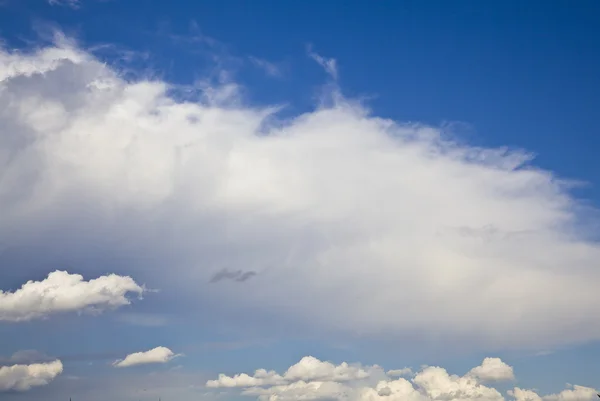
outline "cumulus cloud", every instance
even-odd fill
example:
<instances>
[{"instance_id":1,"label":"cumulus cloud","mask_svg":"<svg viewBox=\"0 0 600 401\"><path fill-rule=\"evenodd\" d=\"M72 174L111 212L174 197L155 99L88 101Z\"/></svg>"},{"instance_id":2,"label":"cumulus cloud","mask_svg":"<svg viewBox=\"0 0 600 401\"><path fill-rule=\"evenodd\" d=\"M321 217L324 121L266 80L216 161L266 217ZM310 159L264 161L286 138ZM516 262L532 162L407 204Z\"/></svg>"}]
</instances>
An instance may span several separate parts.
<instances>
[{"instance_id":1,"label":"cumulus cloud","mask_svg":"<svg viewBox=\"0 0 600 401\"><path fill-rule=\"evenodd\" d=\"M263 369L258 369L253 376L243 373L231 377L223 374L220 374L217 380L212 380L207 382L207 387L213 388L252 387L257 386L285 384L292 382L299 382L318 381L323 382L334 381L339 382L364 379L370 376L370 370L377 369L381 369L377 366L373 366L365 369L359 365L351 366L344 362L339 365L335 365L330 362L320 360L311 356L306 356L297 363L288 368L286 372L281 376L274 371L267 371Z\"/></svg>"},{"instance_id":2,"label":"cumulus cloud","mask_svg":"<svg viewBox=\"0 0 600 401\"><path fill-rule=\"evenodd\" d=\"M0 289L0 320L16 322L25 321L48 316L52 314L77 311L89 311L98 312L130 304L127 294L132 293L142 294L143 290L132 278L113 274L96 278L85 282L83 276L62 271L51 272L43 281L28 281L19 289L13 292L5 292Z\"/></svg>"},{"instance_id":3,"label":"cumulus cloud","mask_svg":"<svg viewBox=\"0 0 600 401\"><path fill-rule=\"evenodd\" d=\"M484 359L483 364L472 369L469 374L483 381L499 381L514 380L514 375L513 368L505 363L499 358L488 358L490 357Z\"/></svg>"},{"instance_id":4,"label":"cumulus cloud","mask_svg":"<svg viewBox=\"0 0 600 401\"><path fill-rule=\"evenodd\" d=\"M166 363L181 355L175 354L168 348L160 346L147 351L134 353L127 355L124 359L115 361L112 365L118 368L130 367L138 365L149 364Z\"/></svg>"},{"instance_id":5,"label":"cumulus cloud","mask_svg":"<svg viewBox=\"0 0 600 401\"><path fill-rule=\"evenodd\" d=\"M56 360L48 363L38 363L26 365L22 364L17 364L10 366L4 366L0 367L0 391L27 391L34 387L43 386L48 384L63 372L63 366L60 360Z\"/></svg>"},{"instance_id":6,"label":"cumulus cloud","mask_svg":"<svg viewBox=\"0 0 600 401\"><path fill-rule=\"evenodd\" d=\"M569 185L550 172L535 168L527 152L473 147L450 139L443 129L379 118L354 101L337 96L334 103L282 121L273 112L274 108L245 104L233 85L202 87L196 101L183 101L168 83L157 80L127 80L116 70L72 45L61 44L26 53L0 50L0 245L11 249L11 258L27 258L35 248L37 258L48 260L66 254L75 262L106 259L131 275L176 291L191 307L194 302L215 305L219 316L243 312L294 328L323 332L402 339L404 334L426 339L434 333L444 333L439 342L460 341L470 347L544 347L600 339L600 322L597 316L600 248L578 224L588 216L569 192ZM241 286L205 285L223 265L231 271L254 271L259 276ZM332 74L335 64L327 63Z\"/></svg>"},{"instance_id":7,"label":"cumulus cloud","mask_svg":"<svg viewBox=\"0 0 600 401\"><path fill-rule=\"evenodd\" d=\"M314 375L302 370L305 374L285 378L287 373L280 375L273 371L258 369L253 377L243 374L231 377L220 374L217 380L208 381L206 386L210 388L231 387L240 387L242 395L252 396L264 401L319 400L377 401L432 401L436 400L455 401L505 401L503 396L497 389L481 384L488 379L499 380L498 376L507 379L508 373L500 374L493 367L509 368L512 375L512 368L497 358L486 358L480 366L474 368L463 376L450 374L442 367L425 367L410 380L402 378L394 379L389 376L397 376L398 372L407 373L406 369L396 371L389 370L387 376L381 376L381 368L377 366L371 367L372 375L348 375L336 376L331 374L332 368L326 369L329 374ZM541 397L533 391L515 388L507 393L517 401L593 400L595 396L595 389L579 386L574 386L558 394L553 394ZM321 365L324 363L317 360L310 364ZM341 364L337 367L348 366L348 364ZM474 371L481 374L474 375ZM268 378L269 380L258 380Z\"/></svg>"}]
</instances>

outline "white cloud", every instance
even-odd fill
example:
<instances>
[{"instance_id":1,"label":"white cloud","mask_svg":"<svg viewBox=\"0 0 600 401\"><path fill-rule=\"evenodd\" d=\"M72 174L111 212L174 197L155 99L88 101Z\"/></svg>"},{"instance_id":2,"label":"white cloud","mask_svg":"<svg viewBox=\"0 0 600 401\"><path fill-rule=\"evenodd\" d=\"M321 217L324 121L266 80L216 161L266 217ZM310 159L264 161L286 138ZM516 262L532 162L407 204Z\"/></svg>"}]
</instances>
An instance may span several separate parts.
<instances>
[{"instance_id":1,"label":"white cloud","mask_svg":"<svg viewBox=\"0 0 600 401\"><path fill-rule=\"evenodd\" d=\"M27 365L18 364L10 366L4 366L0 367L0 391L25 391L29 390L33 387L43 386L48 384L63 372L63 366L60 360L56 360L48 363L38 363Z\"/></svg>"},{"instance_id":2,"label":"white cloud","mask_svg":"<svg viewBox=\"0 0 600 401\"><path fill-rule=\"evenodd\" d=\"M540 397L534 390L526 390L515 387L515 389L507 391L509 395L515 398L515 401L588 401L597 399L598 395L597 390L589 387L574 385L568 385L572 388L568 388L559 393Z\"/></svg>"},{"instance_id":3,"label":"white cloud","mask_svg":"<svg viewBox=\"0 0 600 401\"><path fill-rule=\"evenodd\" d=\"M231 387L241 387L241 395L252 396L265 401L310 400L386 401L504 401L505 399L497 389L482 384L483 381L508 377L505 367L512 368L497 358L486 358L480 366L474 368L464 376L451 375L441 367L425 367L411 380L374 375L370 377L356 376L348 381L348 376L343 376L344 380L339 380L330 375L324 380L320 379L310 380L311 375L300 375L294 380L286 380L285 375L279 375L271 370L267 375L278 380L256 381L256 377L244 376L245 380L239 380L233 385L233 378L239 378L244 374L231 377L219 375L219 379L207 382L208 388ZM508 392L517 401L560 401L591 400L596 390L587 387L575 386L558 394L541 397L533 391L516 388ZM492 366L503 366L504 374L498 373ZM474 371L480 372L478 376L474 375ZM256 372L268 372L262 369ZM348 366L346 363L337 366ZM396 371L388 371L395 375Z\"/></svg>"},{"instance_id":4,"label":"white cloud","mask_svg":"<svg viewBox=\"0 0 600 401\"><path fill-rule=\"evenodd\" d=\"M505 363L499 358L488 358L490 357L484 359L482 365L474 368L469 372L472 376L476 377L483 381L499 381L514 380L514 375L513 368Z\"/></svg>"},{"instance_id":5,"label":"white cloud","mask_svg":"<svg viewBox=\"0 0 600 401\"><path fill-rule=\"evenodd\" d=\"M200 103L183 102L170 97L169 84L159 81L128 82L104 63L67 44L29 54L0 52L0 242L16 258L32 255L45 261L66 254L73 263L111 258L111 265L163 290L186 301L186 310L195 310L194 301L212 305L218 317L241 312L283 325L333 335L383 336L401 341L405 333L444 342L460 342L469 348L552 347L556 345L600 339L600 322L597 317L600 248L579 226L580 218L588 218L555 174L529 166L529 155L500 149L475 148L448 140L438 128L377 118L355 103L336 97L336 103L281 122L267 110L244 104L231 86L207 88ZM210 284L211 277L220 270L257 272L253 279L240 283L224 280Z\"/></svg>"},{"instance_id":6,"label":"white cloud","mask_svg":"<svg viewBox=\"0 0 600 401\"><path fill-rule=\"evenodd\" d=\"M49 274L47 278L41 281L28 281L19 289L13 292L5 292L0 289L0 321L7 321L20 322L45 317L52 314L77 311L89 311L98 312L108 309L112 309L129 304L130 300L125 296L129 293L142 294L143 290L132 278L113 274L96 278L85 282L83 276L62 271L56 271Z\"/></svg>"},{"instance_id":7,"label":"white cloud","mask_svg":"<svg viewBox=\"0 0 600 401\"><path fill-rule=\"evenodd\" d=\"M405 367L407 368L387 370L386 374L391 377L411 376L412 376L413 372L411 368Z\"/></svg>"},{"instance_id":8,"label":"white cloud","mask_svg":"<svg viewBox=\"0 0 600 401\"><path fill-rule=\"evenodd\" d=\"M358 365L352 366L344 362L339 365L335 365L330 362L320 360L311 356L307 356L302 358L299 362L289 367L283 375L279 375L274 371L267 371L263 369L258 369L253 376L243 373L230 377L223 374L219 375L218 379L207 382L207 387L216 388L251 387L269 385L284 385L291 382L305 382L314 381L325 382L334 381L339 382L357 380L368 378L372 369L381 370L378 366L369 367L365 369ZM288 388L284 386L281 388Z\"/></svg>"},{"instance_id":9,"label":"white cloud","mask_svg":"<svg viewBox=\"0 0 600 401\"><path fill-rule=\"evenodd\" d=\"M566 389L559 393L555 394L549 395L542 397L544 401L583 401L594 400L597 398L598 390L588 387L576 385L571 385L572 388Z\"/></svg>"},{"instance_id":10,"label":"white cloud","mask_svg":"<svg viewBox=\"0 0 600 401\"><path fill-rule=\"evenodd\" d=\"M333 80L338 80L338 72L337 63L334 58L326 58L318 54L312 50L312 46L308 46L308 55L321 66L325 70L328 75L330 75Z\"/></svg>"},{"instance_id":11,"label":"white cloud","mask_svg":"<svg viewBox=\"0 0 600 401\"><path fill-rule=\"evenodd\" d=\"M127 355L124 359L115 361L112 366L120 368L146 364L166 363L181 355L175 354L168 348L160 346L147 351L134 353Z\"/></svg>"},{"instance_id":12,"label":"white cloud","mask_svg":"<svg viewBox=\"0 0 600 401\"><path fill-rule=\"evenodd\" d=\"M263 59L251 56L249 58L252 64L261 69L268 75L274 77L281 77L282 73L281 68L276 64Z\"/></svg>"}]
</instances>

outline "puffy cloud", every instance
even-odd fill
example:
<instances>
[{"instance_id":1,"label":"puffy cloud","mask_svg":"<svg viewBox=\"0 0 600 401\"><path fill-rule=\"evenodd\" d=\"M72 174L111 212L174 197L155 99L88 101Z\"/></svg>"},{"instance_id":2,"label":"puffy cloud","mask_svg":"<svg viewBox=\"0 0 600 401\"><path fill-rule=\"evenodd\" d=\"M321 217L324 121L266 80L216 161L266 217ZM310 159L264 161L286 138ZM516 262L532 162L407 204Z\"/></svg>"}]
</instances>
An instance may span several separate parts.
<instances>
[{"instance_id":1,"label":"puffy cloud","mask_svg":"<svg viewBox=\"0 0 600 401\"><path fill-rule=\"evenodd\" d=\"M514 380L514 375L513 368L505 363L499 358L485 358L483 362L480 366L473 368L470 372L470 374L484 381L497 381Z\"/></svg>"},{"instance_id":2,"label":"puffy cloud","mask_svg":"<svg viewBox=\"0 0 600 401\"><path fill-rule=\"evenodd\" d=\"M166 363L181 355L175 354L168 348L160 346L147 351L134 353L127 355L124 359L115 361L112 365L118 368L129 367L138 365L149 364Z\"/></svg>"},{"instance_id":3,"label":"puffy cloud","mask_svg":"<svg viewBox=\"0 0 600 401\"><path fill-rule=\"evenodd\" d=\"M207 382L207 387L213 388L226 387L248 387L283 384L293 382L305 382L314 381L325 382L332 381L339 382L364 379L370 377L370 372L374 369L381 369L377 366L370 367L365 369L358 365L352 366L344 362L339 365L335 365L330 362L320 360L311 356L307 356L302 358L299 362L289 367L283 375L279 375L274 371L267 371L263 369L256 370L253 376L243 373L231 377L220 374L217 380L212 380ZM288 387L282 386L279 390L284 389Z\"/></svg>"},{"instance_id":4,"label":"puffy cloud","mask_svg":"<svg viewBox=\"0 0 600 401\"><path fill-rule=\"evenodd\" d=\"M597 399L598 395L597 390L589 387L574 385L567 385L570 387L557 394L552 394L541 397L534 390L526 390L515 387L513 390L509 390L508 394L515 398L515 401L588 401Z\"/></svg>"},{"instance_id":5,"label":"puffy cloud","mask_svg":"<svg viewBox=\"0 0 600 401\"><path fill-rule=\"evenodd\" d=\"M571 389L566 389L559 393L546 396L543 397L543 400L548 401L582 401L595 400L598 396L598 390L588 387L576 385L570 385Z\"/></svg>"},{"instance_id":6,"label":"puffy cloud","mask_svg":"<svg viewBox=\"0 0 600 401\"><path fill-rule=\"evenodd\" d=\"M258 399L272 401L287 401L300 400L304 401L313 400L326 400L345 399L348 389L342 384L335 382L328 382L314 381L312 382L298 381L284 385L278 385L265 388L255 387L244 390L242 394L250 396L257 396Z\"/></svg>"},{"instance_id":7,"label":"puffy cloud","mask_svg":"<svg viewBox=\"0 0 600 401\"><path fill-rule=\"evenodd\" d=\"M49 260L67 254L71 262L109 260L118 268L149 283L160 283L161 289L177 288L189 307L194 302L216 305L218 317L241 312L314 331L401 339L406 332L427 340L429 333L444 333L443 341L461 341L471 347L550 347L560 344L600 339L600 322L595 318L600 296L593 284L600 280L597 264L600 249L577 224L586 216L563 182L554 173L533 167L526 152L472 147L447 138L445 129L378 118L359 105L340 97L332 104L280 122L272 109L244 104L234 83L202 87L195 101L183 101L177 89L162 81L128 81L111 67L70 44L63 43L30 53L0 52L0 244L10 250L13 259L34 257ZM257 273L242 284L228 279L201 288L222 270ZM338 73L333 62L325 62L332 74Z\"/></svg>"},{"instance_id":8,"label":"puffy cloud","mask_svg":"<svg viewBox=\"0 0 600 401\"><path fill-rule=\"evenodd\" d=\"M239 387L242 395L252 396L264 401L305 400L385 401L502 401L506 400L497 389L484 385L483 381L494 380L504 380L509 378L507 366L510 370L510 379L514 379L511 367L498 358L486 358L480 366L474 368L463 376L452 375L440 367L425 367L410 380L403 378L395 379L389 376L409 373L406 369L388 371L388 377L379 374L367 375L345 375L337 376L330 374L314 375L310 373L290 377L286 373L299 364L293 365L284 375L279 375L275 371L257 370L254 376L242 374L231 377L220 374L218 379L208 381L206 386L210 388ZM560 393L541 397L533 391L516 388L507 392L517 401L544 401L591 400L595 394L595 389L579 386L574 386ZM371 367L371 371L381 373L381 368L376 365ZM315 365L324 364L316 359ZM341 364L336 366L350 366L347 364Z\"/></svg>"},{"instance_id":9,"label":"puffy cloud","mask_svg":"<svg viewBox=\"0 0 600 401\"><path fill-rule=\"evenodd\" d=\"M98 312L107 309L111 309L130 304L130 300L125 296L129 293L142 294L143 290L132 278L113 274L96 278L85 282L83 276L62 271L51 272L43 281L28 281L19 289L13 292L5 292L0 289L0 320L17 322L30 320L47 316L55 313L79 311L93 311Z\"/></svg>"},{"instance_id":10,"label":"puffy cloud","mask_svg":"<svg viewBox=\"0 0 600 401\"><path fill-rule=\"evenodd\" d=\"M509 389L508 394L515 398L515 401L542 401L542 399L537 393L532 390L526 390L518 388L514 388L514 390L510 390Z\"/></svg>"},{"instance_id":11,"label":"puffy cloud","mask_svg":"<svg viewBox=\"0 0 600 401\"><path fill-rule=\"evenodd\" d=\"M10 366L4 366L0 367L0 391L26 391L34 387L47 385L59 375L63 372L63 366L60 360L56 360L48 363L39 363L27 365L18 364Z\"/></svg>"}]
</instances>

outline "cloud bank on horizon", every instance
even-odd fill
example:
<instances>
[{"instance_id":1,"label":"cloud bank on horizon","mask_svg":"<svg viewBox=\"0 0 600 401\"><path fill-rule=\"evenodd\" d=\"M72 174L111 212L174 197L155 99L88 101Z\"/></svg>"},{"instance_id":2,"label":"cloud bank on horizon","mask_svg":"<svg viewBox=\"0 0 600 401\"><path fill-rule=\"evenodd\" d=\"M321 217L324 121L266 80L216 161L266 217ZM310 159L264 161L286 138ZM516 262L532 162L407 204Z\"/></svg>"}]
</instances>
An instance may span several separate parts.
<instances>
[{"instance_id":1,"label":"cloud bank on horizon","mask_svg":"<svg viewBox=\"0 0 600 401\"><path fill-rule=\"evenodd\" d=\"M0 243L19 257L19 250L36 249L36 256L50 265L55 255L70 255L75 263L110 255L115 273L141 278L152 287L175 288L185 302L217 304L221 315L243 311L309 330L344 335L396 338L414 334L439 341L461 342L473 348L496 349L555 346L600 339L600 323L597 318L600 247L580 228L580 219L590 217L569 191L571 184L531 164L532 156L524 152L474 147L449 139L442 128L380 119L358 103L337 94L333 103L285 120L278 119L275 107L245 104L234 81L201 89L198 102L180 100L166 81L125 79L118 71L67 39L30 51L0 50L0 229ZM42 315L51 310L75 310L96 305L122 305L126 293L140 293L141 287L132 279L115 275L84 283L79 275L53 273L43 282L29 283L15 293L5 292L0 298L2 320L24 320ZM46 300L35 288L57 289L59 296L52 304L28 304L27 298ZM222 272L253 272L250 280L213 280ZM328 72L337 79L335 62L321 58Z\"/></svg>"},{"instance_id":2,"label":"cloud bank on horizon","mask_svg":"<svg viewBox=\"0 0 600 401\"><path fill-rule=\"evenodd\" d=\"M220 374L217 380L208 380L206 387L214 389L238 389L241 395L255 397L262 401L323 400L382 401L430 401L437 400L460 401L505 401L504 396L496 389L487 385L487 382L515 381L513 368L498 358L486 358L480 366L475 367L464 376L450 374L441 367L426 367L408 379L404 378L392 379L379 365L368 366L341 364L336 366L329 362L324 362L312 357L305 357L281 375L274 371L259 369L251 376L244 373L231 376ZM562 401L573 400L583 401L592 400L597 397L595 388L574 385L557 394L541 396L534 391L515 387L506 393L517 401Z\"/></svg>"}]
</instances>

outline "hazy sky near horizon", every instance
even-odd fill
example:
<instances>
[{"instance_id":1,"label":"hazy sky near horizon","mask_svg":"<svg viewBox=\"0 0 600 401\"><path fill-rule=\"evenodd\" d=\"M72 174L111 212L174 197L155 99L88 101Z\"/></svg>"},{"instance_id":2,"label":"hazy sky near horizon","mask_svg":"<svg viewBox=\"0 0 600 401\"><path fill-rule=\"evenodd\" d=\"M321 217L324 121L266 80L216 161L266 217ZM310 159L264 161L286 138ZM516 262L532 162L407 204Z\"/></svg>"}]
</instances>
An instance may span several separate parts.
<instances>
[{"instance_id":1,"label":"hazy sky near horizon","mask_svg":"<svg viewBox=\"0 0 600 401\"><path fill-rule=\"evenodd\" d=\"M600 103L600 8L595 1L565 2L390 1L306 2L257 1L145 2L138 0L4 0L0 8L0 400L97 399L230 400L471 401L593 400L600 385L599 248L600 167L597 113Z\"/></svg>"}]
</instances>

